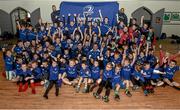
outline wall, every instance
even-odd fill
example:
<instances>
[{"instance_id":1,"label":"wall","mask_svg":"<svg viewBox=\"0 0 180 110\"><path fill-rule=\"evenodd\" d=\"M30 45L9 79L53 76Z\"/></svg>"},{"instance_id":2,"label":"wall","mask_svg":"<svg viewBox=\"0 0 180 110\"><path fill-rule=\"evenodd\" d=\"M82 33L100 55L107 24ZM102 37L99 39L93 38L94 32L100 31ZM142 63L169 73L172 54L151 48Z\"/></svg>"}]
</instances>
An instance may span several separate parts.
<instances>
[{"instance_id":1,"label":"wall","mask_svg":"<svg viewBox=\"0 0 180 110\"><path fill-rule=\"evenodd\" d=\"M29 12L33 12L35 9L40 8L41 10L41 17L42 17L44 21L48 21L49 22L51 21L50 16L51 11L52 13L51 6L55 4L57 7L58 9L59 7L59 5L62 0L0 0L0 8L9 13L15 8L17 7L21 7L29 11ZM125 13L127 14L128 18L131 17L131 13L138 8L144 6L150 9L154 13L159 10L163 8L165 8L165 11L180 11L180 1L176 0L138 0L118 0L119 5L120 3L120 8L123 7L125 8ZM179 30L180 30L180 25L163 25L162 30L162 32L166 32L168 35L175 34L180 35L180 31L176 31ZM89 0L71 0L74 1L79 1L88 2ZM98 0L101 1L109 1L107 0ZM98 1L96 0L90 0L92 1ZM66 1L68 0L63 0Z\"/></svg>"}]
</instances>

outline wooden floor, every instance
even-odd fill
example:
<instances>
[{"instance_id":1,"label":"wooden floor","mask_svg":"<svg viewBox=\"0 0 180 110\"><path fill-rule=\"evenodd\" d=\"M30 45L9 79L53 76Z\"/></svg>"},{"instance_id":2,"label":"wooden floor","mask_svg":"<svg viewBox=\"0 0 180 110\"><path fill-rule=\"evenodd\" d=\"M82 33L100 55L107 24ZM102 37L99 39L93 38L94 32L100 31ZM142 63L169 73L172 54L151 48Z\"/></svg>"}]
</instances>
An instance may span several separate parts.
<instances>
[{"instance_id":1,"label":"wooden floor","mask_svg":"<svg viewBox=\"0 0 180 110\"><path fill-rule=\"evenodd\" d=\"M85 94L81 93L75 93L75 92L74 88L64 85L60 89L60 96L56 97L55 98L54 92L54 88L51 92L50 90L49 99L47 100L43 99L42 94L44 93L44 89L41 87L37 87L37 92L36 96L31 94L31 89L30 89L25 93L18 93L16 84L5 80L1 74L0 79L0 109L35 109L39 108L40 109L51 109L55 108L62 109L118 109L122 108L135 109L141 108L152 109L156 108L159 109L165 108L166 109L171 109L173 108L180 109L180 92L170 87L166 86L165 88L163 87L159 87L155 89L155 91L154 95L151 95L147 97L144 96L142 90L140 89L134 92L132 92L133 96L130 98L126 96L125 97L124 90L120 91L121 98L120 102L117 102L113 100L113 91L111 91L110 102L106 103L101 100L96 100L92 95L92 93ZM178 50L177 49L177 45L171 45L164 41L164 45L166 50L170 51L173 53ZM177 72L175 76L175 80L180 83L180 72ZM0 63L1 69L2 71L3 67L3 63ZM180 66L180 58L178 58L178 63ZM1 57L2 59L2 54Z\"/></svg>"}]
</instances>

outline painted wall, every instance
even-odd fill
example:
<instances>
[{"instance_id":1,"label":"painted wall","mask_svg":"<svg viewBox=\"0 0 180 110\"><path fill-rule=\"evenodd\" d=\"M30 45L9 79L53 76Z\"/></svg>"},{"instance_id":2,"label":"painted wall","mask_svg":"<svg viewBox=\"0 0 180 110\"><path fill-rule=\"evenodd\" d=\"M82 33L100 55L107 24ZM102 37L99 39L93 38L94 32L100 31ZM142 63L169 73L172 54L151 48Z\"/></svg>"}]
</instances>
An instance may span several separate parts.
<instances>
[{"instance_id":1,"label":"painted wall","mask_svg":"<svg viewBox=\"0 0 180 110\"><path fill-rule=\"evenodd\" d=\"M35 9L40 8L41 10L41 16L43 19L43 21L46 21L51 22L50 13L52 12L51 7L52 5L56 5L58 9L59 7L59 5L62 0L5 0L0 0L0 9L1 9L9 13L15 8L17 7L21 7L29 11L29 12L33 12ZM163 8L165 8L165 11L180 11L180 1L176 0L138 0L118 0L119 5L120 3L120 8L125 8L125 13L127 14L128 18L131 17L131 13L138 8L144 6L148 8L154 13L159 10ZM180 25L163 25L162 32L166 32L168 36L169 35L174 34L180 35ZM78 1L89 2L90 0L72 0L71 1ZM97 1L113 1L111 0L99 0ZM98 0L91 0L91 1L95 1L94 2ZM70 0L63 0L64 1L68 1Z\"/></svg>"}]
</instances>

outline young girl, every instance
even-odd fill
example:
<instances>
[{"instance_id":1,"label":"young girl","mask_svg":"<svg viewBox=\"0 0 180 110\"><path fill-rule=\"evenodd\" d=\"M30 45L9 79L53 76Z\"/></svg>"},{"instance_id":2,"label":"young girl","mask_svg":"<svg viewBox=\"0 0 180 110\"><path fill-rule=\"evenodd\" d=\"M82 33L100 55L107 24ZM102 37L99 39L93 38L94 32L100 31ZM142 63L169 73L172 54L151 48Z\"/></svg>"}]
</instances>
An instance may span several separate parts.
<instances>
[{"instance_id":1,"label":"young girl","mask_svg":"<svg viewBox=\"0 0 180 110\"><path fill-rule=\"evenodd\" d=\"M48 99L48 94L49 92L52 88L55 83L56 92L55 93L56 96L60 95L59 94L59 81L57 81L61 79L61 76L57 62L53 60L52 63L51 67L50 68L49 82L50 82L43 96L44 98Z\"/></svg>"},{"instance_id":2,"label":"young girl","mask_svg":"<svg viewBox=\"0 0 180 110\"><path fill-rule=\"evenodd\" d=\"M104 101L105 102L109 102L109 99L110 91L112 88L112 82L114 71L113 73L112 64L111 63L107 63L107 64L103 72L102 81L100 84L98 89L97 92L93 93L93 95L96 99L100 99L101 97L100 95L104 87L106 88L105 96L102 97L102 98Z\"/></svg>"}]
</instances>

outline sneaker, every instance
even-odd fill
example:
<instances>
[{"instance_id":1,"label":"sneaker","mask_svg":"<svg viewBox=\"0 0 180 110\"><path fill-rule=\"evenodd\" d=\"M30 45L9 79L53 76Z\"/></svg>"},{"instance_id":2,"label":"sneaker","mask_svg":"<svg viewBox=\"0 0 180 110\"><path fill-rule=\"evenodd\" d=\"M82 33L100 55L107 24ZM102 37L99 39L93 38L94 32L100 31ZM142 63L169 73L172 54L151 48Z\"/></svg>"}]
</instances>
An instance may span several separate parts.
<instances>
[{"instance_id":1,"label":"sneaker","mask_svg":"<svg viewBox=\"0 0 180 110\"><path fill-rule=\"evenodd\" d=\"M47 99L48 99L48 96L47 95L43 95L44 98Z\"/></svg>"},{"instance_id":2,"label":"sneaker","mask_svg":"<svg viewBox=\"0 0 180 110\"><path fill-rule=\"evenodd\" d=\"M85 88L81 91L84 93L87 93L87 88Z\"/></svg>"},{"instance_id":3,"label":"sneaker","mask_svg":"<svg viewBox=\"0 0 180 110\"><path fill-rule=\"evenodd\" d=\"M118 101L120 100L120 96L117 94L115 94L114 98L117 102Z\"/></svg>"},{"instance_id":4,"label":"sneaker","mask_svg":"<svg viewBox=\"0 0 180 110\"><path fill-rule=\"evenodd\" d=\"M157 86L161 86L165 83L163 81L159 81L157 84Z\"/></svg>"},{"instance_id":5,"label":"sneaker","mask_svg":"<svg viewBox=\"0 0 180 110\"><path fill-rule=\"evenodd\" d=\"M102 98L104 102L109 102L109 97L107 96L103 96Z\"/></svg>"},{"instance_id":6,"label":"sneaker","mask_svg":"<svg viewBox=\"0 0 180 110\"><path fill-rule=\"evenodd\" d=\"M139 86L138 85L134 85L132 88L133 91L137 90L138 88L139 90Z\"/></svg>"},{"instance_id":7,"label":"sneaker","mask_svg":"<svg viewBox=\"0 0 180 110\"><path fill-rule=\"evenodd\" d=\"M80 87L78 86L76 86L76 93L79 93L80 89Z\"/></svg>"},{"instance_id":8,"label":"sneaker","mask_svg":"<svg viewBox=\"0 0 180 110\"><path fill-rule=\"evenodd\" d=\"M93 95L96 99L100 99L101 97L99 94L94 92Z\"/></svg>"},{"instance_id":9,"label":"sneaker","mask_svg":"<svg viewBox=\"0 0 180 110\"><path fill-rule=\"evenodd\" d=\"M148 96L148 91L146 90L144 90L144 95L147 96Z\"/></svg>"},{"instance_id":10,"label":"sneaker","mask_svg":"<svg viewBox=\"0 0 180 110\"><path fill-rule=\"evenodd\" d=\"M128 91L125 91L125 94L129 97L131 97L133 95L129 92L131 91L126 90Z\"/></svg>"}]
</instances>

